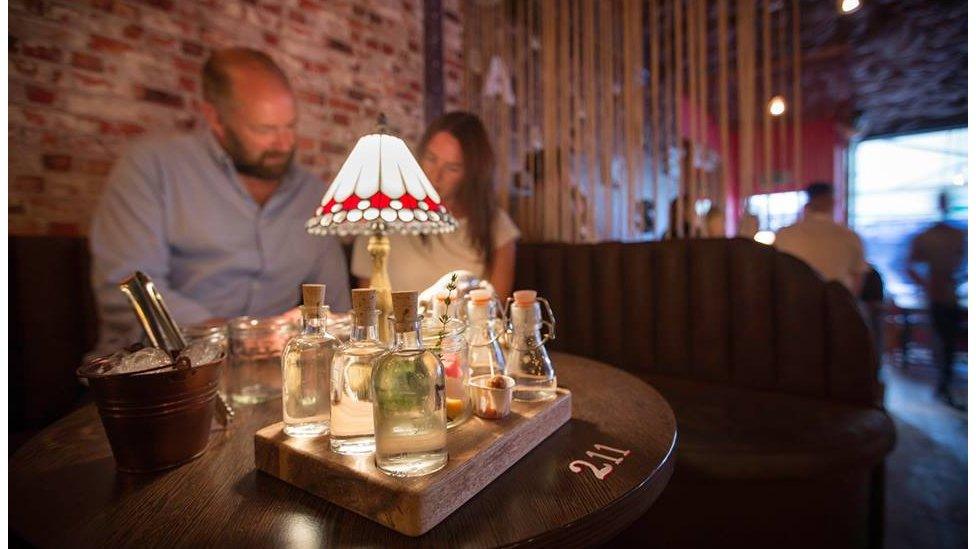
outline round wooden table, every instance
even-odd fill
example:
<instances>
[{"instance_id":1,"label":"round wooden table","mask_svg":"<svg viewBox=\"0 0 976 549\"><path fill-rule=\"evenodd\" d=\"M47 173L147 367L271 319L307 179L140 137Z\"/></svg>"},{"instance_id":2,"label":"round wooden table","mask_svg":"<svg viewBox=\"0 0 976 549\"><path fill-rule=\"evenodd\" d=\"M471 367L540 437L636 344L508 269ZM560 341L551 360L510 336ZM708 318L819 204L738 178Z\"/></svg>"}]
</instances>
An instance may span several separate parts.
<instances>
[{"instance_id":1,"label":"round wooden table","mask_svg":"<svg viewBox=\"0 0 976 549\"><path fill-rule=\"evenodd\" d=\"M240 409L230 430L214 430L209 451L195 461L159 474L141 475L117 472L96 410L92 404L69 415L28 441L9 461L9 517L11 530L26 540L43 547L115 546L375 546L390 547L425 546L480 547L529 543L586 545L607 541L643 514L666 486L672 472L677 435L674 414L665 399L650 386L622 370L587 359L556 353L552 354L560 385L573 391L572 419L430 532L416 538L407 537L255 470L253 434L261 427L281 420L280 400Z\"/></svg>"}]
</instances>

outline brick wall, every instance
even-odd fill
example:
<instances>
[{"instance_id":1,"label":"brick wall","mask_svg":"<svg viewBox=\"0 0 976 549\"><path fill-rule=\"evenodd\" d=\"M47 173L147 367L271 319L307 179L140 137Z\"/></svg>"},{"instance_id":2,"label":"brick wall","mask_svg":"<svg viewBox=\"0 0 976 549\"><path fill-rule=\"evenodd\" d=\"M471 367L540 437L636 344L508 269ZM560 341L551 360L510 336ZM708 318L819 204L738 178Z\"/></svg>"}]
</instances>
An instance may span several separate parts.
<instances>
[{"instance_id":1,"label":"brick wall","mask_svg":"<svg viewBox=\"0 0 976 549\"><path fill-rule=\"evenodd\" d=\"M379 111L385 112L395 130L413 146L423 130L423 0L213 0L77 1L12 0L9 7L9 231L19 235L85 235L94 204L115 159L130 140L147 131L198 127L199 70L211 48L242 44L267 50L290 75L300 104L298 160L328 182L359 135L373 128ZM444 0L447 106L456 108L461 100L460 0Z\"/></svg>"}]
</instances>

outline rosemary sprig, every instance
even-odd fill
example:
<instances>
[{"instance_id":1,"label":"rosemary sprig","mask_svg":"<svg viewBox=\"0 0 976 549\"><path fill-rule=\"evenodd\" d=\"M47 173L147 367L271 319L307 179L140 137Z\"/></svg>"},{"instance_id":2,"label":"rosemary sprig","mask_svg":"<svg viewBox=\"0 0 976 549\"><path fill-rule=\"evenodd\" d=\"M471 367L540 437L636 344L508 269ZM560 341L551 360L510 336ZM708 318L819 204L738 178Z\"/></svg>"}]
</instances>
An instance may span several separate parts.
<instances>
[{"instance_id":1,"label":"rosemary sprig","mask_svg":"<svg viewBox=\"0 0 976 549\"><path fill-rule=\"evenodd\" d=\"M446 326L449 320L446 309L444 314L440 316L438 320L441 322L441 329L437 336L438 337L436 345L437 351L440 359L441 343L447 332ZM444 301L447 309L449 307L452 301L451 295L452 296L457 287L458 274L454 273L446 286L446 289L448 294Z\"/></svg>"}]
</instances>

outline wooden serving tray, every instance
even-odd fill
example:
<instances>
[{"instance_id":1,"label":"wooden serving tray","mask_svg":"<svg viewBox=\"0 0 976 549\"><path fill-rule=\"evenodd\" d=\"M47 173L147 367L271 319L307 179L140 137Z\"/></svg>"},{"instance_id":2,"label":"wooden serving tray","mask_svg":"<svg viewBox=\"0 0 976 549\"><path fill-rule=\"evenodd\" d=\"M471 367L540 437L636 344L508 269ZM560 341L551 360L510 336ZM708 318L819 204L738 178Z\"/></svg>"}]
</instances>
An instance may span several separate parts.
<instances>
[{"instance_id":1,"label":"wooden serving tray","mask_svg":"<svg viewBox=\"0 0 976 549\"><path fill-rule=\"evenodd\" d=\"M422 535L442 521L570 419L571 415L571 392L560 388L555 399L539 403L512 402L512 412L502 420L486 420L474 416L448 433L448 463L442 470L426 476L409 478L393 478L376 469L372 453L356 456L341 455L330 451L329 437L298 439L285 436L282 422L263 428L254 435L255 460L257 469L409 536Z\"/></svg>"}]
</instances>

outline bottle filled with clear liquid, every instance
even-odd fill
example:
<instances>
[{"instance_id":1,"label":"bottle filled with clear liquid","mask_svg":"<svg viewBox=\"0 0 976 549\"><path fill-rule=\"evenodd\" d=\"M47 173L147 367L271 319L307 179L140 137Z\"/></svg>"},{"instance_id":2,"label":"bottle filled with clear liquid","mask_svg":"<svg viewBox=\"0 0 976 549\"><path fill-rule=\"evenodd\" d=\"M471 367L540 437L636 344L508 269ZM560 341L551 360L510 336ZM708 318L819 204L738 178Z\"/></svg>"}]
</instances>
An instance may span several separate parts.
<instances>
[{"instance_id":1,"label":"bottle filled with clear liquid","mask_svg":"<svg viewBox=\"0 0 976 549\"><path fill-rule=\"evenodd\" d=\"M375 440L375 461L378 468L388 474L400 477L418 476L433 473L446 465L448 457L445 400L445 383L443 366L434 353L424 348L417 311L417 292L392 292L394 319L394 346L390 352L379 359L372 373L372 391Z\"/></svg>"},{"instance_id":2,"label":"bottle filled with clear liquid","mask_svg":"<svg viewBox=\"0 0 976 549\"><path fill-rule=\"evenodd\" d=\"M491 292L481 289L469 291L467 306L468 328L467 332L468 348L468 367L470 374L470 379L481 376L501 374L505 372L505 357L500 342L500 337L504 330L501 321L497 316L496 307Z\"/></svg>"},{"instance_id":3,"label":"bottle filled with clear liquid","mask_svg":"<svg viewBox=\"0 0 976 549\"><path fill-rule=\"evenodd\" d=\"M550 358L544 344L555 337L555 320L548 303L544 298L538 298L534 290L522 290L515 292L510 300L510 310L511 334L509 342L510 346L506 358L507 374L515 380L513 399L521 401L544 401L555 397L557 384L556 375ZM543 320L540 304L545 307L549 320ZM547 327L548 332L543 336L542 327Z\"/></svg>"},{"instance_id":4,"label":"bottle filled with clear liquid","mask_svg":"<svg viewBox=\"0 0 976 549\"><path fill-rule=\"evenodd\" d=\"M332 363L339 341L325 330L329 307L323 306L325 285L304 284L302 288L303 294L303 327L301 333L289 340L284 347L281 358L282 368L282 396L284 427L285 434L294 437L313 437L329 434L330 375Z\"/></svg>"},{"instance_id":5,"label":"bottle filled with clear liquid","mask_svg":"<svg viewBox=\"0 0 976 549\"><path fill-rule=\"evenodd\" d=\"M468 345L466 337L467 324L456 317L457 304L452 295L447 291L436 294L422 321L422 335L424 346L435 354L440 360L444 368L445 381L446 412L449 429L459 426L471 417L471 403L467 388L469 378L468 359Z\"/></svg>"},{"instance_id":6,"label":"bottle filled with clear liquid","mask_svg":"<svg viewBox=\"0 0 976 549\"><path fill-rule=\"evenodd\" d=\"M376 307L377 296L375 289L353 289L352 294L352 333L349 341L339 347L332 362L331 385L331 450L341 454L360 454L373 452L375 447L373 413L373 404L371 398L371 388L372 372L379 359L388 352L388 347L379 340L377 325L378 311Z\"/></svg>"}]
</instances>

